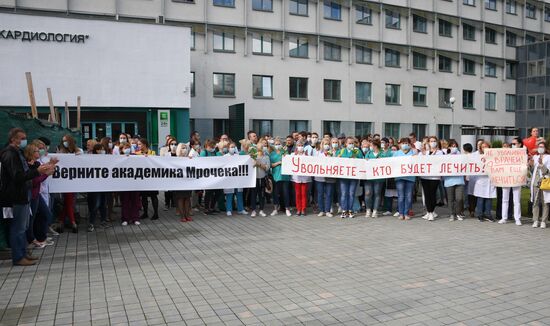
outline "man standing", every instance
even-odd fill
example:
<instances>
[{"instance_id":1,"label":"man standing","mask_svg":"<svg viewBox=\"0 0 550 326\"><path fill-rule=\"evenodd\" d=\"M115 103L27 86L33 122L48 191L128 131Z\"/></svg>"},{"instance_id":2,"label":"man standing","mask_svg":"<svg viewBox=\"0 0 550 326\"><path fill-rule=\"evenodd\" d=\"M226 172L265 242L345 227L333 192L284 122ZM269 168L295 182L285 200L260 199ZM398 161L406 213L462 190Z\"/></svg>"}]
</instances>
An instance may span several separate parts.
<instances>
[{"instance_id":1,"label":"man standing","mask_svg":"<svg viewBox=\"0 0 550 326\"><path fill-rule=\"evenodd\" d=\"M30 219L30 208L29 204L31 195L32 179L42 174L52 175L54 171L57 160L53 159L48 163L41 165L37 168L29 167L23 155L23 150L27 144L27 140L25 132L19 128L12 128L8 134L8 146L3 149L0 153L1 172L0 179L0 207L11 208L13 217L10 226L10 243L12 251L12 260L14 265L27 266L35 264L38 258L28 255L26 249L27 245L26 232Z\"/></svg>"}]
</instances>

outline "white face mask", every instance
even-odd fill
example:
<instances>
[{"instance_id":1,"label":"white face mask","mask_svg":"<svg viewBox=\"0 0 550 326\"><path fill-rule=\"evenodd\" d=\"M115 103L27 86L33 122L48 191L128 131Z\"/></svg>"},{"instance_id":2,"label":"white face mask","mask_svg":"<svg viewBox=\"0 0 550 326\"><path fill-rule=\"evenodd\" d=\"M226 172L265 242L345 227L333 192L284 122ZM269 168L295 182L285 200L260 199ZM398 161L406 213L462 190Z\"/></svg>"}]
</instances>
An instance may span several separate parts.
<instances>
[{"instance_id":1,"label":"white face mask","mask_svg":"<svg viewBox=\"0 0 550 326\"><path fill-rule=\"evenodd\" d=\"M546 150L544 150L546 149L542 147L538 147L537 150L539 154L544 154Z\"/></svg>"},{"instance_id":2,"label":"white face mask","mask_svg":"<svg viewBox=\"0 0 550 326\"><path fill-rule=\"evenodd\" d=\"M127 148L123 150L124 154L129 155L131 153L131 149L129 148Z\"/></svg>"},{"instance_id":3,"label":"white face mask","mask_svg":"<svg viewBox=\"0 0 550 326\"><path fill-rule=\"evenodd\" d=\"M349 150L353 150L354 146L354 144L349 144L345 147Z\"/></svg>"},{"instance_id":4,"label":"white face mask","mask_svg":"<svg viewBox=\"0 0 550 326\"><path fill-rule=\"evenodd\" d=\"M330 149L330 145L326 144L324 146L324 150L328 150L327 151Z\"/></svg>"},{"instance_id":5,"label":"white face mask","mask_svg":"<svg viewBox=\"0 0 550 326\"><path fill-rule=\"evenodd\" d=\"M121 139L123 138L119 139L120 144L124 144L127 143L127 139Z\"/></svg>"},{"instance_id":6,"label":"white face mask","mask_svg":"<svg viewBox=\"0 0 550 326\"><path fill-rule=\"evenodd\" d=\"M456 147L452 147L450 148L451 154L455 154L458 153L458 148Z\"/></svg>"},{"instance_id":7,"label":"white face mask","mask_svg":"<svg viewBox=\"0 0 550 326\"><path fill-rule=\"evenodd\" d=\"M429 144L432 149L435 149L437 146L437 142L430 142Z\"/></svg>"},{"instance_id":8,"label":"white face mask","mask_svg":"<svg viewBox=\"0 0 550 326\"><path fill-rule=\"evenodd\" d=\"M282 147L282 145L280 144L276 144L278 145L274 145L274 147L276 150L280 150Z\"/></svg>"},{"instance_id":9,"label":"white face mask","mask_svg":"<svg viewBox=\"0 0 550 326\"><path fill-rule=\"evenodd\" d=\"M112 149L113 147L113 143L109 143L108 145L109 149Z\"/></svg>"},{"instance_id":10,"label":"white face mask","mask_svg":"<svg viewBox=\"0 0 550 326\"><path fill-rule=\"evenodd\" d=\"M515 144L511 144L511 148L515 148L518 146Z\"/></svg>"},{"instance_id":11,"label":"white face mask","mask_svg":"<svg viewBox=\"0 0 550 326\"><path fill-rule=\"evenodd\" d=\"M385 149L386 145L385 143L381 143L381 149Z\"/></svg>"},{"instance_id":12,"label":"white face mask","mask_svg":"<svg viewBox=\"0 0 550 326\"><path fill-rule=\"evenodd\" d=\"M297 150L300 154L301 153L304 151L304 147L302 146L297 146Z\"/></svg>"},{"instance_id":13,"label":"white face mask","mask_svg":"<svg viewBox=\"0 0 550 326\"><path fill-rule=\"evenodd\" d=\"M332 143L332 148L337 148L338 147L338 143Z\"/></svg>"}]
</instances>

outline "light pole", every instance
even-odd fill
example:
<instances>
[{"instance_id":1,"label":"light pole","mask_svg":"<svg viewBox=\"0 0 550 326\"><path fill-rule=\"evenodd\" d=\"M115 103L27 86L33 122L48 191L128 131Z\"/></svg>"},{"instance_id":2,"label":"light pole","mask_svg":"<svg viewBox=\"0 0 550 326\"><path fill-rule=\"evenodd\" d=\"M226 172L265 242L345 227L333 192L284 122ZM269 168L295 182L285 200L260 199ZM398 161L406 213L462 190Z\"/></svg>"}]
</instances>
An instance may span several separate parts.
<instances>
[{"instance_id":1,"label":"light pole","mask_svg":"<svg viewBox=\"0 0 550 326\"><path fill-rule=\"evenodd\" d=\"M456 99L454 97L450 97L449 101L452 114L452 119L450 131L450 137L448 138L453 138L454 124L454 104Z\"/></svg>"}]
</instances>

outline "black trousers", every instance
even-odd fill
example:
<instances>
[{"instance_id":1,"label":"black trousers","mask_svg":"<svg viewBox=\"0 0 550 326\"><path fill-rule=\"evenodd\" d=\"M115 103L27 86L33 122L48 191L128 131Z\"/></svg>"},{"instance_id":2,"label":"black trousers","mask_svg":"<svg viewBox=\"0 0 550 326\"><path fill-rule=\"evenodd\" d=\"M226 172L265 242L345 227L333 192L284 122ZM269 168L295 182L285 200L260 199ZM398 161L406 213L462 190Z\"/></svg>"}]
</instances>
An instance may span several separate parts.
<instances>
[{"instance_id":1,"label":"black trousers","mask_svg":"<svg viewBox=\"0 0 550 326\"><path fill-rule=\"evenodd\" d=\"M436 206L437 200L437 191L439 186L440 180L421 179L421 182L424 193L425 205L428 213L429 212L430 213L434 212Z\"/></svg>"}]
</instances>

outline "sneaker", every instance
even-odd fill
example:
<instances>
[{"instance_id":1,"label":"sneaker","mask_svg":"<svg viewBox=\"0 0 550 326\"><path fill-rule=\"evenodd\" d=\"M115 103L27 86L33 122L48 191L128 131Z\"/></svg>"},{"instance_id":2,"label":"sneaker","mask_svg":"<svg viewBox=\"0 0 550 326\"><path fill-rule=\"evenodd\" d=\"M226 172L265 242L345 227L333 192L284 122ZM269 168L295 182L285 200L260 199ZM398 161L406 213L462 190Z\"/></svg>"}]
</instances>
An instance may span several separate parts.
<instances>
[{"instance_id":1,"label":"sneaker","mask_svg":"<svg viewBox=\"0 0 550 326\"><path fill-rule=\"evenodd\" d=\"M422 219L428 220L428 219L430 215L431 214L427 213L421 217L424 218Z\"/></svg>"},{"instance_id":2,"label":"sneaker","mask_svg":"<svg viewBox=\"0 0 550 326\"><path fill-rule=\"evenodd\" d=\"M398 215L398 219L400 220L404 220L405 218L405 216L403 215Z\"/></svg>"},{"instance_id":3,"label":"sneaker","mask_svg":"<svg viewBox=\"0 0 550 326\"><path fill-rule=\"evenodd\" d=\"M59 233L57 232L50 226L49 229L49 233L53 236L59 236Z\"/></svg>"},{"instance_id":4,"label":"sneaker","mask_svg":"<svg viewBox=\"0 0 550 326\"><path fill-rule=\"evenodd\" d=\"M265 217L266 215L263 210L260 210L259 212L260 216Z\"/></svg>"},{"instance_id":5,"label":"sneaker","mask_svg":"<svg viewBox=\"0 0 550 326\"><path fill-rule=\"evenodd\" d=\"M291 215L291 213L289 209L286 209L286 216L290 217Z\"/></svg>"},{"instance_id":6,"label":"sneaker","mask_svg":"<svg viewBox=\"0 0 550 326\"><path fill-rule=\"evenodd\" d=\"M384 211L386 212L383 212L382 216L383 215L384 216L388 216L393 214L389 211Z\"/></svg>"},{"instance_id":7,"label":"sneaker","mask_svg":"<svg viewBox=\"0 0 550 326\"><path fill-rule=\"evenodd\" d=\"M347 212L343 211L342 212L340 217L343 218L347 218L348 217Z\"/></svg>"},{"instance_id":8,"label":"sneaker","mask_svg":"<svg viewBox=\"0 0 550 326\"><path fill-rule=\"evenodd\" d=\"M50 246L54 245L55 242L53 240L47 239L43 242L46 246Z\"/></svg>"},{"instance_id":9,"label":"sneaker","mask_svg":"<svg viewBox=\"0 0 550 326\"><path fill-rule=\"evenodd\" d=\"M248 215L248 212L245 210L241 210L243 211L239 211L238 214L243 215Z\"/></svg>"},{"instance_id":10,"label":"sneaker","mask_svg":"<svg viewBox=\"0 0 550 326\"><path fill-rule=\"evenodd\" d=\"M34 249L41 249L47 246L46 245L44 242L40 242L35 240L36 241L33 241L32 245Z\"/></svg>"},{"instance_id":11,"label":"sneaker","mask_svg":"<svg viewBox=\"0 0 550 326\"><path fill-rule=\"evenodd\" d=\"M428 213L429 215L427 220L430 221L434 221L435 219L434 213Z\"/></svg>"},{"instance_id":12,"label":"sneaker","mask_svg":"<svg viewBox=\"0 0 550 326\"><path fill-rule=\"evenodd\" d=\"M367 209L366 212L365 216L366 218L370 218L372 215L372 213L370 209Z\"/></svg>"},{"instance_id":13,"label":"sneaker","mask_svg":"<svg viewBox=\"0 0 550 326\"><path fill-rule=\"evenodd\" d=\"M404 218L404 220L408 220L407 221L411 219L412 218L408 215L405 215Z\"/></svg>"},{"instance_id":14,"label":"sneaker","mask_svg":"<svg viewBox=\"0 0 550 326\"><path fill-rule=\"evenodd\" d=\"M89 232L93 232L95 229L93 224L89 224L87 231Z\"/></svg>"},{"instance_id":15,"label":"sneaker","mask_svg":"<svg viewBox=\"0 0 550 326\"><path fill-rule=\"evenodd\" d=\"M278 211L279 210L275 209L271 212L270 216L276 216L278 213Z\"/></svg>"},{"instance_id":16,"label":"sneaker","mask_svg":"<svg viewBox=\"0 0 550 326\"><path fill-rule=\"evenodd\" d=\"M546 223L545 222L541 222L540 224L540 228L544 228L542 229L546 228Z\"/></svg>"},{"instance_id":17,"label":"sneaker","mask_svg":"<svg viewBox=\"0 0 550 326\"><path fill-rule=\"evenodd\" d=\"M484 222L484 217L480 216L479 218L478 216L478 221L480 222Z\"/></svg>"},{"instance_id":18,"label":"sneaker","mask_svg":"<svg viewBox=\"0 0 550 326\"><path fill-rule=\"evenodd\" d=\"M180 222L184 223L189 221L187 219L187 218L182 217L180 220Z\"/></svg>"},{"instance_id":19,"label":"sneaker","mask_svg":"<svg viewBox=\"0 0 550 326\"><path fill-rule=\"evenodd\" d=\"M464 216L462 215L457 215L457 220L459 221L463 221L464 220Z\"/></svg>"},{"instance_id":20,"label":"sneaker","mask_svg":"<svg viewBox=\"0 0 550 326\"><path fill-rule=\"evenodd\" d=\"M252 211L250 216L252 217L256 217L257 214L255 210Z\"/></svg>"},{"instance_id":21,"label":"sneaker","mask_svg":"<svg viewBox=\"0 0 550 326\"><path fill-rule=\"evenodd\" d=\"M128 224L127 220L126 222L125 220L124 223L123 221L121 225L123 226L127 226Z\"/></svg>"},{"instance_id":22,"label":"sneaker","mask_svg":"<svg viewBox=\"0 0 550 326\"><path fill-rule=\"evenodd\" d=\"M400 213L398 212L397 212L392 215L395 217L400 217Z\"/></svg>"},{"instance_id":23,"label":"sneaker","mask_svg":"<svg viewBox=\"0 0 550 326\"><path fill-rule=\"evenodd\" d=\"M326 216L330 218L331 217L333 217L333 214L329 212L328 213L327 211Z\"/></svg>"},{"instance_id":24,"label":"sneaker","mask_svg":"<svg viewBox=\"0 0 550 326\"><path fill-rule=\"evenodd\" d=\"M377 210L373 210L371 218L372 217L373 218L377 218L378 217L378 213Z\"/></svg>"},{"instance_id":25,"label":"sneaker","mask_svg":"<svg viewBox=\"0 0 550 326\"><path fill-rule=\"evenodd\" d=\"M449 220L451 222L456 220L456 219L455 215L450 215Z\"/></svg>"},{"instance_id":26,"label":"sneaker","mask_svg":"<svg viewBox=\"0 0 550 326\"><path fill-rule=\"evenodd\" d=\"M227 211L226 214L228 216L232 216L232 212L231 211Z\"/></svg>"},{"instance_id":27,"label":"sneaker","mask_svg":"<svg viewBox=\"0 0 550 326\"><path fill-rule=\"evenodd\" d=\"M492 222L495 222L495 219L491 216L487 216L489 217L485 217L485 220Z\"/></svg>"},{"instance_id":28,"label":"sneaker","mask_svg":"<svg viewBox=\"0 0 550 326\"><path fill-rule=\"evenodd\" d=\"M301 216L301 212L300 211L296 211L295 217L296 216L297 217Z\"/></svg>"},{"instance_id":29,"label":"sneaker","mask_svg":"<svg viewBox=\"0 0 550 326\"><path fill-rule=\"evenodd\" d=\"M537 228L539 226L539 222L538 221L534 221L532 226L533 228Z\"/></svg>"},{"instance_id":30,"label":"sneaker","mask_svg":"<svg viewBox=\"0 0 550 326\"><path fill-rule=\"evenodd\" d=\"M434 218L437 218L438 216L438 215L435 211L431 213Z\"/></svg>"},{"instance_id":31,"label":"sneaker","mask_svg":"<svg viewBox=\"0 0 550 326\"><path fill-rule=\"evenodd\" d=\"M348 210L347 215L349 218L354 218L355 216L353 212L354 211L349 211Z\"/></svg>"},{"instance_id":32,"label":"sneaker","mask_svg":"<svg viewBox=\"0 0 550 326\"><path fill-rule=\"evenodd\" d=\"M507 220L505 219L500 219L498 222L498 224L506 224L507 222Z\"/></svg>"},{"instance_id":33,"label":"sneaker","mask_svg":"<svg viewBox=\"0 0 550 326\"><path fill-rule=\"evenodd\" d=\"M134 224L135 225L139 225L142 224L138 221L135 221Z\"/></svg>"},{"instance_id":34,"label":"sneaker","mask_svg":"<svg viewBox=\"0 0 550 326\"><path fill-rule=\"evenodd\" d=\"M519 220L514 223L518 226L521 226L522 224L523 223Z\"/></svg>"},{"instance_id":35,"label":"sneaker","mask_svg":"<svg viewBox=\"0 0 550 326\"><path fill-rule=\"evenodd\" d=\"M78 233L78 229L77 224L72 224L72 233Z\"/></svg>"},{"instance_id":36,"label":"sneaker","mask_svg":"<svg viewBox=\"0 0 550 326\"><path fill-rule=\"evenodd\" d=\"M320 212L317 216L320 217L322 217L326 214L324 212Z\"/></svg>"}]
</instances>

